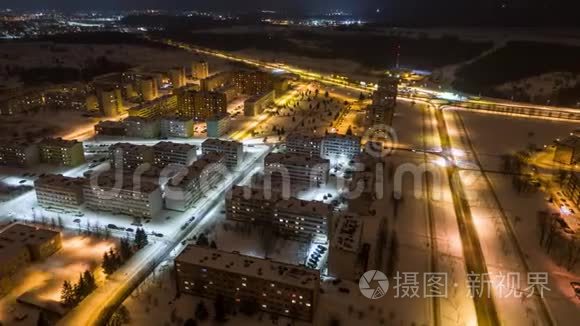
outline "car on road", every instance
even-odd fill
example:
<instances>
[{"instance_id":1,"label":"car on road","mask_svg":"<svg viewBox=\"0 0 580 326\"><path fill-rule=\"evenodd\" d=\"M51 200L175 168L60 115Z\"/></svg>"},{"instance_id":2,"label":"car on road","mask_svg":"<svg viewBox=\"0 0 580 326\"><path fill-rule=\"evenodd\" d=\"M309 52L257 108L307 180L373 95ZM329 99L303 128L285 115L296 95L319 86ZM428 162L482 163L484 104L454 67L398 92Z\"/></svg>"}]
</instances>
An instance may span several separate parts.
<instances>
[{"instance_id":1,"label":"car on road","mask_svg":"<svg viewBox=\"0 0 580 326\"><path fill-rule=\"evenodd\" d=\"M164 236L162 233L153 233L154 236L161 238Z\"/></svg>"},{"instance_id":2,"label":"car on road","mask_svg":"<svg viewBox=\"0 0 580 326\"><path fill-rule=\"evenodd\" d=\"M115 229L115 230L119 228L114 224L109 224L106 226L110 229Z\"/></svg>"},{"instance_id":3,"label":"car on road","mask_svg":"<svg viewBox=\"0 0 580 326\"><path fill-rule=\"evenodd\" d=\"M82 221L79 219L74 219L73 222L75 223L79 223Z\"/></svg>"},{"instance_id":4,"label":"car on road","mask_svg":"<svg viewBox=\"0 0 580 326\"><path fill-rule=\"evenodd\" d=\"M134 232L134 229L130 228L126 228L128 229L125 229L125 231L130 232Z\"/></svg>"}]
</instances>

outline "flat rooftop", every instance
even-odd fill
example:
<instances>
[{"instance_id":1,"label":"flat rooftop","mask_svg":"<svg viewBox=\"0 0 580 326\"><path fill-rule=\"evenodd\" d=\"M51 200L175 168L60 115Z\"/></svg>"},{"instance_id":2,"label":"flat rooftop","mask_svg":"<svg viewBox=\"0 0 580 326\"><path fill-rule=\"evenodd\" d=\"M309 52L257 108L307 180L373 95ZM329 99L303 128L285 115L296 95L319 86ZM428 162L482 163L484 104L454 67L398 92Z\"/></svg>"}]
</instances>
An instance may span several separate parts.
<instances>
[{"instance_id":1,"label":"flat rooftop","mask_svg":"<svg viewBox=\"0 0 580 326\"><path fill-rule=\"evenodd\" d=\"M238 254L214 249L190 245L176 258L176 262L190 264L250 277L262 279L268 281L285 284L290 286L315 290L319 285L320 279L320 275L319 271L310 269L304 267Z\"/></svg>"},{"instance_id":2,"label":"flat rooftop","mask_svg":"<svg viewBox=\"0 0 580 326\"><path fill-rule=\"evenodd\" d=\"M153 148L156 151L163 151L168 152L166 151L186 152L197 149L197 146L192 145L183 143L176 143L167 141L163 141L154 145Z\"/></svg>"},{"instance_id":3,"label":"flat rooftop","mask_svg":"<svg viewBox=\"0 0 580 326\"><path fill-rule=\"evenodd\" d=\"M224 158L224 154L216 152L211 152L200 156L197 160L193 162L191 166L187 167L188 171L187 173L179 183L179 186L183 184L187 181L193 180L199 178L204 170L209 166L216 163L223 163Z\"/></svg>"},{"instance_id":4,"label":"flat rooftop","mask_svg":"<svg viewBox=\"0 0 580 326\"><path fill-rule=\"evenodd\" d=\"M238 148L243 147L242 143L235 141L231 141L223 140L216 138L207 138L202 144L202 148L207 147L222 149L233 149L237 150Z\"/></svg>"},{"instance_id":5,"label":"flat rooftop","mask_svg":"<svg viewBox=\"0 0 580 326\"><path fill-rule=\"evenodd\" d=\"M76 140L65 140L61 138L44 138L39 144L42 146L53 146L57 147L70 148L77 145L82 143Z\"/></svg>"},{"instance_id":6,"label":"flat rooftop","mask_svg":"<svg viewBox=\"0 0 580 326\"><path fill-rule=\"evenodd\" d=\"M354 253L358 252L361 243L361 239L363 226L363 221L359 217L355 215L347 214L348 215L343 215L338 218L337 226L331 242L331 247L339 249L345 251L353 252Z\"/></svg>"},{"instance_id":7,"label":"flat rooftop","mask_svg":"<svg viewBox=\"0 0 580 326\"><path fill-rule=\"evenodd\" d=\"M67 187L82 187L86 182L86 178L76 177L67 177L60 174L47 174L41 176L34 182L35 186L53 186L66 188Z\"/></svg>"},{"instance_id":8,"label":"flat rooftop","mask_svg":"<svg viewBox=\"0 0 580 326\"><path fill-rule=\"evenodd\" d=\"M276 163L286 165L311 166L317 164L329 164L329 159L324 159L318 156L311 156L306 154L294 153L269 153L265 158L264 163L269 164Z\"/></svg>"},{"instance_id":9,"label":"flat rooftop","mask_svg":"<svg viewBox=\"0 0 580 326\"><path fill-rule=\"evenodd\" d=\"M262 188L234 185L227 196L232 197L243 198L249 201L254 200L272 200L274 201L280 199L280 193L274 190L275 189L270 190ZM268 191L270 194L269 196L265 196Z\"/></svg>"},{"instance_id":10,"label":"flat rooftop","mask_svg":"<svg viewBox=\"0 0 580 326\"><path fill-rule=\"evenodd\" d=\"M296 213L301 213L307 215L322 215L328 217L333 211L331 206L320 201L310 201L302 200L295 198L288 198L290 199L278 201L275 206L279 209L282 209Z\"/></svg>"},{"instance_id":11,"label":"flat rooftop","mask_svg":"<svg viewBox=\"0 0 580 326\"><path fill-rule=\"evenodd\" d=\"M60 235L60 232L50 230L22 224L16 223L8 227L0 233L0 247L4 244L12 244L12 243L26 246L29 245L33 246L42 244L51 239Z\"/></svg>"}]
</instances>

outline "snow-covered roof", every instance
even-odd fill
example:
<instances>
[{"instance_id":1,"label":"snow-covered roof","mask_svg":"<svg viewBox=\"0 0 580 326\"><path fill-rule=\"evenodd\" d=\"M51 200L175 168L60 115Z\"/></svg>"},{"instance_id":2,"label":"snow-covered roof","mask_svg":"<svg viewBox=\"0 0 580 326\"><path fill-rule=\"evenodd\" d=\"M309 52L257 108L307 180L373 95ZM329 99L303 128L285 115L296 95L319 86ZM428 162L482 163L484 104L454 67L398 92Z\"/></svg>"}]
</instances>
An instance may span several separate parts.
<instances>
[{"instance_id":1,"label":"snow-covered roof","mask_svg":"<svg viewBox=\"0 0 580 326\"><path fill-rule=\"evenodd\" d=\"M357 215L343 215L339 217L337 227L331 243L331 247L346 251L354 252L354 253L358 252L361 242L361 238L363 226L363 222Z\"/></svg>"},{"instance_id":2,"label":"snow-covered roof","mask_svg":"<svg viewBox=\"0 0 580 326\"><path fill-rule=\"evenodd\" d=\"M262 259L237 253L233 253L210 248L202 247L193 245L189 245L176 259L176 263L186 263L226 272L265 280L302 288L311 289L316 289L320 281L320 275L319 271L303 267L274 261L267 259Z\"/></svg>"},{"instance_id":3,"label":"snow-covered roof","mask_svg":"<svg viewBox=\"0 0 580 326\"><path fill-rule=\"evenodd\" d=\"M317 156L312 156L304 154L296 153L269 153L265 158L265 163L268 164L277 163L285 165L311 166L318 164L329 164L329 160L321 158Z\"/></svg>"}]
</instances>

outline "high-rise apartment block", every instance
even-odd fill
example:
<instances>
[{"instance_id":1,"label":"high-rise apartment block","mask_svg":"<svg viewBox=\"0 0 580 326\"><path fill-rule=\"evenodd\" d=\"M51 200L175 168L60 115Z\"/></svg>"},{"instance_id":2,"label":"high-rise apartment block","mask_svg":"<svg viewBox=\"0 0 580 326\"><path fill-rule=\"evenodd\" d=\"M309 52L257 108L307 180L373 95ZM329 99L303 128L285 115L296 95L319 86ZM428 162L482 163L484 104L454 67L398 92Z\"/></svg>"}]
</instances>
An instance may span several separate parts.
<instances>
[{"instance_id":1,"label":"high-rise apartment block","mask_svg":"<svg viewBox=\"0 0 580 326\"><path fill-rule=\"evenodd\" d=\"M182 87L186 85L186 78L185 69L182 67L175 67L170 69L169 74L170 80L173 87L175 89Z\"/></svg>"},{"instance_id":2,"label":"high-rise apartment block","mask_svg":"<svg viewBox=\"0 0 580 326\"><path fill-rule=\"evenodd\" d=\"M257 308L266 312L280 315L290 318L312 322L318 301L320 282L320 275L319 271L239 254L226 252L204 247L190 245L176 258L175 263L177 288L180 293L206 297L213 299L220 295L226 299L226 304L239 305L247 303L257 304Z\"/></svg>"},{"instance_id":3,"label":"high-rise apartment block","mask_svg":"<svg viewBox=\"0 0 580 326\"><path fill-rule=\"evenodd\" d=\"M378 89L372 94L372 104L367 109L367 120L369 124L376 125L391 125L392 123L398 92L398 78L391 76L385 76L378 81Z\"/></svg>"},{"instance_id":4,"label":"high-rise apartment block","mask_svg":"<svg viewBox=\"0 0 580 326\"><path fill-rule=\"evenodd\" d=\"M142 99L142 100L147 101L151 101L157 98L159 94L158 93L158 86L156 78L152 76L143 76L139 81L139 88Z\"/></svg>"},{"instance_id":5,"label":"high-rise apartment block","mask_svg":"<svg viewBox=\"0 0 580 326\"><path fill-rule=\"evenodd\" d=\"M204 61L200 60L202 61L195 61L192 65L192 77L199 79L204 79L208 77L209 75L209 67L208 62Z\"/></svg>"},{"instance_id":6,"label":"high-rise apartment block","mask_svg":"<svg viewBox=\"0 0 580 326\"><path fill-rule=\"evenodd\" d=\"M204 121L210 117L227 114L227 100L225 94L217 92L198 91L190 89L182 89L177 91L177 114L182 117L186 117L198 121Z\"/></svg>"}]
</instances>

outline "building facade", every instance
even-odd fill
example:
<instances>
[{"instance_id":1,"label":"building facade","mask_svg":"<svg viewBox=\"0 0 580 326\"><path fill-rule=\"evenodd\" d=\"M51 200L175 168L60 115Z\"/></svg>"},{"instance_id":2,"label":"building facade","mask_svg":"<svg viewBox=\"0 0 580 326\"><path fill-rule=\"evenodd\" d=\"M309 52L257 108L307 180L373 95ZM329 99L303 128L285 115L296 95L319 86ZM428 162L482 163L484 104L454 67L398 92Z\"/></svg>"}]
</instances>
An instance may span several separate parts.
<instances>
[{"instance_id":1,"label":"building facade","mask_svg":"<svg viewBox=\"0 0 580 326\"><path fill-rule=\"evenodd\" d=\"M224 135L229 131L230 123L230 117L228 113L217 116L210 117L206 120L207 130L207 136L209 137L218 138Z\"/></svg>"},{"instance_id":2,"label":"building facade","mask_svg":"<svg viewBox=\"0 0 580 326\"><path fill-rule=\"evenodd\" d=\"M196 155L197 147L192 145L186 144L169 142L165 141L166 142L159 142L153 146L154 158L154 165L161 168L171 164L177 165L188 166L192 164L196 160Z\"/></svg>"},{"instance_id":3,"label":"building facade","mask_svg":"<svg viewBox=\"0 0 580 326\"><path fill-rule=\"evenodd\" d=\"M160 132L162 137L188 138L193 137L194 133L194 125L193 120L189 118L176 117L170 116L172 117L165 117L160 120Z\"/></svg>"},{"instance_id":4,"label":"building facade","mask_svg":"<svg viewBox=\"0 0 580 326\"><path fill-rule=\"evenodd\" d=\"M175 263L177 288L180 293L211 298L216 298L219 294L227 300L226 304L239 305L249 303L256 305L257 309L295 319L312 322L317 307L320 282L320 275L318 271L296 266L218 250L190 245L176 258Z\"/></svg>"},{"instance_id":5,"label":"building facade","mask_svg":"<svg viewBox=\"0 0 580 326\"><path fill-rule=\"evenodd\" d=\"M326 184L330 167L329 160L318 157L301 154L279 153L271 153L266 156L264 161L265 167L265 177L270 179L273 184L285 186L287 183L291 189L304 189L310 187L317 187L321 185Z\"/></svg>"},{"instance_id":6,"label":"building facade","mask_svg":"<svg viewBox=\"0 0 580 326\"><path fill-rule=\"evenodd\" d=\"M255 116L261 114L266 108L269 105L273 102L274 98L274 91L270 90L263 93L258 94L252 96L244 102L244 116Z\"/></svg>"},{"instance_id":7,"label":"building facade","mask_svg":"<svg viewBox=\"0 0 580 326\"><path fill-rule=\"evenodd\" d=\"M81 178L66 177L62 175L55 175L47 174L39 177L34 183L37 200L39 205L45 209L49 210L64 211L78 211L80 207L84 202L83 189L87 179Z\"/></svg>"},{"instance_id":8,"label":"building facade","mask_svg":"<svg viewBox=\"0 0 580 326\"><path fill-rule=\"evenodd\" d=\"M201 80L207 78L209 75L209 66L208 62L204 61L200 60L202 61L197 61L193 62L192 67L192 77L196 78Z\"/></svg>"},{"instance_id":9,"label":"building facade","mask_svg":"<svg viewBox=\"0 0 580 326\"><path fill-rule=\"evenodd\" d=\"M42 163L45 163L60 166L74 167L85 163L85 160L83 143L76 140L66 140L59 138L48 138L43 140L39 143L40 159Z\"/></svg>"},{"instance_id":10,"label":"building facade","mask_svg":"<svg viewBox=\"0 0 580 326\"><path fill-rule=\"evenodd\" d=\"M338 160L342 159L351 160L361 152L361 138L357 136L351 135L346 135L336 134L332 133L324 136L322 143L322 157L329 159Z\"/></svg>"},{"instance_id":11,"label":"building facade","mask_svg":"<svg viewBox=\"0 0 580 326\"><path fill-rule=\"evenodd\" d=\"M167 209L179 211L185 211L193 207L198 200L207 195L223 181L228 174L225 162L225 157L223 153L212 152L203 155L191 165L185 175L179 175L171 182L166 186L165 197L165 204Z\"/></svg>"},{"instance_id":12,"label":"building facade","mask_svg":"<svg viewBox=\"0 0 580 326\"><path fill-rule=\"evenodd\" d=\"M30 167L38 164L40 160L39 149L38 145L24 140L14 140L0 143L0 165L18 167Z\"/></svg>"},{"instance_id":13,"label":"building facade","mask_svg":"<svg viewBox=\"0 0 580 326\"><path fill-rule=\"evenodd\" d=\"M290 133L286 138L286 148L288 153L293 153L311 156L320 156L322 152L322 137L297 133Z\"/></svg>"},{"instance_id":14,"label":"building facade","mask_svg":"<svg viewBox=\"0 0 580 326\"><path fill-rule=\"evenodd\" d=\"M125 126L126 136L131 137L152 139L150 138L158 138L160 134L160 121L154 118L148 118L138 117L132 116L134 117L129 117L123 120Z\"/></svg>"},{"instance_id":15,"label":"building facade","mask_svg":"<svg viewBox=\"0 0 580 326\"><path fill-rule=\"evenodd\" d=\"M163 207L162 193L159 185L151 182L140 180L138 184L134 182L132 177L117 180L114 176L106 175L100 176L90 177L83 189L83 193L85 200L86 208L96 211L102 211L109 212L113 214L123 214L135 217L149 219L156 217Z\"/></svg>"},{"instance_id":16,"label":"building facade","mask_svg":"<svg viewBox=\"0 0 580 326\"><path fill-rule=\"evenodd\" d=\"M145 145L139 145L128 143L117 143L109 146L109 156L111 160L113 168L118 169L134 170L144 164L153 164L154 160L154 152L153 148Z\"/></svg>"},{"instance_id":17,"label":"building facade","mask_svg":"<svg viewBox=\"0 0 580 326\"><path fill-rule=\"evenodd\" d=\"M202 143L202 152L204 155L208 153L213 152L223 153L225 156L225 163L229 169L233 169L237 168L244 158L243 145L242 143L235 141L230 141L222 140L214 138L209 138Z\"/></svg>"}]
</instances>

